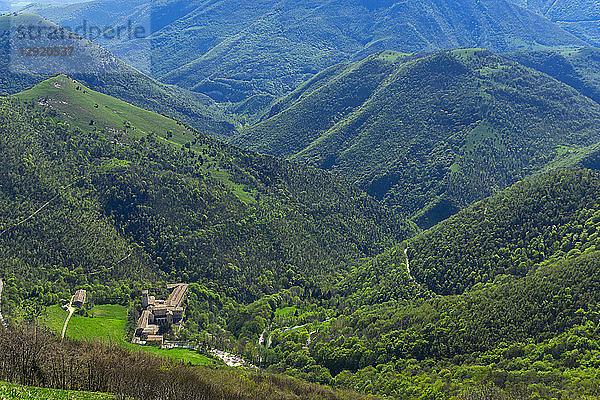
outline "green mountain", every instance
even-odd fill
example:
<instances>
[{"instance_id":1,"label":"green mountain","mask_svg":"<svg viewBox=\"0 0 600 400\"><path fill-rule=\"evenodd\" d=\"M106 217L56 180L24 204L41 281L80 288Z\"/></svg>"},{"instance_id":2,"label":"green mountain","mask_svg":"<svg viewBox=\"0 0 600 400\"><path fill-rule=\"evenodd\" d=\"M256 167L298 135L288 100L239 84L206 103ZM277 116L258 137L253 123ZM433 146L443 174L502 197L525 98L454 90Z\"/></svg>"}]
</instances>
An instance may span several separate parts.
<instances>
[{"instance_id":1,"label":"green mountain","mask_svg":"<svg viewBox=\"0 0 600 400\"><path fill-rule=\"evenodd\" d=\"M597 358L600 354L600 322L598 284L600 277L600 202L600 174L597 170L557 171L529 178L498 194L473 205L435 227L368 262L357 266L338 288L345 299L336 318L315 331L305 351L296 350L306 337L299 334L280 332L273 341L274 364L268 369L299 375L314 364L327 368L335 385L356 388L367 393L387 395L399 399L411 399L416 397L448 399L482 387L488 389L468 398L486 399L525 398L592 398L599 394Z\"/></svg>"},{"instance_id":2,"label":"green mountain","mask_svg":"<svg viewBox=\"0 0 600 400\"><path fill-rule=\"evenodd\" d=\"M100 26L124 26L130 21L136 26L150 27L152 47L148 72L157 79L205 94L217 101L237 103L233 110L248 113L262 109L274 98L287 93L318 72L337 63L351 59L358 60L368 55L387 49L402 51L425 51L463 47L485 47L495 51L564 46L582 46L586 43L542 17L503 0L487 0L468 2L455 0L391 1L356 0L340 2L300 1L259 1L229 0L216 2L205 0L171 0L162 2L110 0L97 0L91 2L64 7L34 6L27 10L66 26L78 26L84 21ZM137 68L147 67L147 49L138 50L136 41L122 40L107 40L101 44Z\"/></svg>"},{"instance_id":3,"label":"green mountain","mask_svg":"<svg viewBox=\"0 0 600 400\"><path fill-rule=\"evenodd\" d=\"M412 227L364 193L327 173L227 146L176 121L96 92L65 76L58 76L14 97L2 99L0 133L1 198L0 219L1 274L17 286L40 291L40 297L50 305L74 285L90 285L99 291L98 297L123 299L137 284L124 288L114 282L145 282L164 279L198 282L238 300L253 299L294 286L309 288L318 287L342 274L348 261L376 254L397 241L412 236ZM7 303L16 310L26 308L29 294L15 290L9 293Z\"/></svg>"},{"instance_id":4,"label":"green mountain","mask_svg":"<svg viewBox=\"0 0 600 400\"><path fill-rule=\"evenodd\" d=\"M408 257L412 277L421 284L421 289L436 295L460 294L504 276L526 277L544 265L560 260L574 258L586 252L595 251L597 242L596 226L600 223L597 196L599 192L600 175L597 171L587 170L577 171L561 170L556 172L525 179L504 191L472 205L454 216L380 256L382 266L379 271L393 279L394 272L384 266L405 264L400 269L406 271L406 258ZM365 282L364 278L352 277L347 282ZM383 292L387 286L383 282L379 287ZM388 295L387 299L400 298ZM402 250L408 248L406 256Z\"/></svg>"},{"instance_id":5,"label":"green mountain","mask_svg":"<svg viewBox=\"0 0 600 400\"><path fill-rule=\"evenodd\" d=\"M3 280L2 310L9 323L8 331L0 326L0 379L31 386L95 391L151 399L179 390L178 399L197 398L201 392L209 398L361 399L365 396L262 372L191 366L120 348L121 341L130 339L141 289L159 290L167 282L191 282L186 307L186 328L190 339L211 338L210 346L235 347L234 338L225 328L229 319L243 307L237 302L248 302L271 294L301 291L323 293L342 277L355 260L369 257L414 234L413 227L381 204L347 183L327 173L228 146L177 121L95 91L63 74L49 79L24 92L0 99L0 274ZM86 326L85 333L100 340L81 343L61 339L26 322L45 314L46 305L57 311L61 299L68 299L76 288L89 291L83 314L99 320ZM94 304L120 304L126 307L127 328L120 332L113 327L115 315L92 314ZM0 390L8 396L62 396L66 393L5 384ZM68 397L101 397L75 391ZM91 332L98 325L115 336ZM70 368L61 368L58 359L68 359ZM107 346L106 339L125 338ZM169 385L154 385L160 377ZM15 353L14 347L33 350Z\"/></svg>"},{"instance_id":6,"label":"green mountain","mask_svg":"<svg viewBox=\"0 0 600 400\"><path fill-rule=\"evenodd\" d=\"M119 359L136 366L132 373L137 379L161 372L185 377L175 383L197 396L197 386L224 398L241 397L227 383L236 382L249 393L264 391L273 398L362 398L357 394L336 391L268 373L284 373L306 381L400 399L435 399L588 398L597 397L600 350L599 276L600 272L600 171L566 170L531 175L506 190L473 205L417 236L411 225L355 187L327 172L239 149L220 142L177 121L95 91L63 74L49 79L27 91L0 99L0 270L4 283L2 308L13 320L39 314L42 306L56 304L78 288L89 290L93 304L113 303L130 304L133 322L140 289L170 281L191 282L184 330L187 340L226 347L266 369L267 375L174 365L115 347L75 343L59 346L56 338L22 328L0 336L0 361L6 366L35 365L39 374L27 377L29 385L54 385L45 376L59 377L66 373L55 360L67 356L77 365L76 388L116 392L116 383L137 390ZM495 86L486 87L490 96L508 91L512 68L522 72L519 89L528 102L552 115L551 101L532 103L531 86L558 101L567 92L570 109L563 109L562 117L583 104L596 104L548 77L477 49L422 56L386 52L357 64L337 66L323 73L331 77L369 70L375 94L379 75L392 87L395 77L421 70L435 88L434 66L456 73L477 65L481 81L503 82L503 92ZM592 147L563 151L544 166L597 164L598 155ZM329 85L329 79L318 77L306 84L309 95L299 90L279 104L286 111ZM348 90L360 110L367 107L355 97L374 95ZM37 349L23 359L12 347ZM101 371L112 371L113 381L100 381ZM81 371L98 376L98 380L81 379Z\"/></svg>"},{"instance_id":7,"label":"green mountain","mask_svg":"<svg viewBox=\"0 0 600 400\"><path fill-rule=\"evenodd\" d=\"M498 57L484 50L468 49L429 54L403 54L386 51L357 63L340 65L324 71L274 105L263 120L233 139L233 144L326 169L351 180L372 195L415 219L421 227L429 227L471 203L494 193L533 173L558 166L567 167L596 152L600 127L600 106L549 76Z\"/></svg>"},{"instance_id":8,"label":"green mountain","mask_svg":"<svg viewBox=\"0 0 600 400\"><path fill-rule=\"evenodd\" d=\"M217 137L226 137L236 130L236 123L232 118L228 117L208 97L170 85L160 83L126 64L104 49L81 37L70 38L61 27L40 17L28 14L0 16L0 92L12 94L37 84L48 77L59 74L68 74L92 88L136 105L180 120L199 130ZM64 57L22 57L19 48L28 46L43 47L52 47L56 46L73 47L72 55ZM31 27L35 28L34 40L20 40L19 32L27 32ZM53 39L60 36L63 32L66 39ZM38 29L42 32L41 38L37 38Z\"/></svg>"}]
</instances>

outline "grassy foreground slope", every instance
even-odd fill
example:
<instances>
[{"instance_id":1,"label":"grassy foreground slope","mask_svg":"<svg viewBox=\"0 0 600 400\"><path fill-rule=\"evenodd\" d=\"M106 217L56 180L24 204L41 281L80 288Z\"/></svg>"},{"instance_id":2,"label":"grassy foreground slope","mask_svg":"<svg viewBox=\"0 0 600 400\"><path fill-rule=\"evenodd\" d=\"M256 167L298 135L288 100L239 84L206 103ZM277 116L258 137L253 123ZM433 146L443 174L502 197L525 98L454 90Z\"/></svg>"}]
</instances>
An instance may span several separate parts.
<instances>
[{"instance_id":1,"label":"grassy foreground slope","mask_svg":"<svg viewBox=\"0 0 600 400\"><path fill-rule=\"evenodd\" d=\"M103 400L114 399L114 396L102 393L98 393L74 391L48 389L10 384L5 382L0 382L0 395L2 399L11 400L24 400L28 399L45 400Z\"/></svg>"},{"instance_id":2,"label":"grassy foreground slope","mask_svg":"<svg viewBox=\"0 0 600 400\"><path fill-rule=\"evenodd\" d=\"M494 193L531 174L558 163L566 166L594 149L598 141L597 133L600 129L600 106L569 87L543 74L500 58L484 50L466 49L425 55L384 52L360 62L322 73L274 106L266 119L234 139L233 143L261 152L265 152L332 171L351 180L371 194L414 218L422 227L428 227L475 201Z\"/></svg>"},{"instance_id":3,"label":"grassy foreground slope","mask_svg":"<svg viewBox=\"0 0 600 400\"><path fill-rule=\"evenodd\" d=\"M211 400L215 399L232 400L275 400L279 399L302 400L359 400L367 397L353 392L333 390L329 387L306 383L288 377L247 370L204 368L171 361L142 352L130 352L119 347L97 342L77 342L68 340L62 341L39 327L24 324L18 327L12 327L0 337L0 363L4 366L0 371L0 379L9 379L16 383L55 389L84 390L113 394L122 398L133 398L143 400L153 400L161 398L176 400ZM56 394L48 390L30 389L35 393Z\"/></svg>"},{"instance_id":4,"label":"grassy foreground slope","mask_svg":"<svg viewBox=\"0 0 600 400\"><path fill-rule=\"evenodd\" d=\"M87 392L58 390L24 386L1 382L0 383L0 395L2 399L9 400L24 400L28 399L45 400L103 400L113 399L115 397L107 394Z\"/></svg>"}]
</instances>

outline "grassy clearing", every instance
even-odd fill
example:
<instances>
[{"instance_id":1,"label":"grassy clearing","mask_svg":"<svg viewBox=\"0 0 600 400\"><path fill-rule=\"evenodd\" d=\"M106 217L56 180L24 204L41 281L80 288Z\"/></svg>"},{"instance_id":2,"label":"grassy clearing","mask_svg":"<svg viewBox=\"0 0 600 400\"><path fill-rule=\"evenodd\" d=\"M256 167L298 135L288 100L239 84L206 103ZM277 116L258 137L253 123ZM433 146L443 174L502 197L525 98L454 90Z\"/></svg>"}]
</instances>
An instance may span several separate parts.
<instances>
[{"instance_id":1,"label":"grassy clearing","mask_svg":"<svg viewBox=\"0 0 600 400\"><path fill-rule=\"evenodd\" d=\"M178 361L189 362L196 365L210 365L215 364L214 360L206 356L187 349L162 349L154 347L137 346L130 343L125 336L125 331L127 319L127 307L116 305L102 305L92 308L89 318L74 314L68 325L65 336L77 340L104 340L119 344L123 347L133 351L143 351L151 353ZM41 319L41 323L47 326L54 332L61 332L67 313L57 305L48 307L45 316Z\"/></svg>"},{"instance_id":2,"label":"grassy clearing","mask_svg":"<svg viewBox=\"0 0 600 400\"><path fill-rule=\"evenodd\" d=\"M492 139L494 146L503 149L503 146L497 144L495 139L498 138L499 134L496 129L492 126L486 121L482 121L479 125L469 132L466 139L465 148L465 152L471 152L475 150L479 145L485 145L486 141Z\"/></svg>"},{"instance_id":3,"label":"grassy clearing","mask_svg":"<svg viewBox=\"0 0 600 400\"><path fill-rule=\"evenodd\" d=\"M12 384L4 382L0 382L0 400L17 399L37 399L60 400L97 400L114 399L114 396L100 393L58 390L52 389L29 387Z\"/></svg>"},{"instance_id":4,"label":"grassy clearing","mask_svg":"<svg viewBox=\"0 0 600 400\"><path fill-rule=\"evenodd\" d=\"M394 51L390 51L386 50L387 51L384 51L378 55L377 59L388 62L394 62L400 58L408 55L408 53L403 53Z\"/></svg>"}]
</instances>

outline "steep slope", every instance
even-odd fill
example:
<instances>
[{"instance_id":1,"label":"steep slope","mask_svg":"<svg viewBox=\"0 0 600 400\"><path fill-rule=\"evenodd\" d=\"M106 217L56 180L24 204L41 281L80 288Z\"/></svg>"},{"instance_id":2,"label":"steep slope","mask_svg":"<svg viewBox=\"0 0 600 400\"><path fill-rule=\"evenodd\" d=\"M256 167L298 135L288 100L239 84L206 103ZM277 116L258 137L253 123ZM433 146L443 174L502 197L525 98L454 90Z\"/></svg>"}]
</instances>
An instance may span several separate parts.
<instances>
[{"instance_id":1,"label":"steep slope","mask_svg":"<svg viewBox=\"0 0 600 400\"><path fill-rule=\"evenodd\" d=\"M526 8L543 16L570 33L593 46L600 46L600 6L595 0L535 0L531 1L527 0L510 0L514 3L522 7Z\"/></svg>"},{"instance_id":2,"label":"steep slope","mask_svg":"<svg viewBox=\"0 0 600 400\"><path fill-rule=\"evenodd\" d=\"M469 204L506 187L528 175L558 165L565 167L577 161L579 154L594 152L600 137L600 106L574 90L545 75L495 56L484 50L471 49L445 52L428 55L404 55L386 51L358 63L346 65L333 73L327 70L274 106L266 119L232 140L234 144L329 170L348 178L374 196L387 202L407 215L412 215L421 226L429 227Z\"/></svg>"},{"instance_id":3,"label":"steep slope","mask_svg":"<svg viewBox=\"0 0 600 400\"><path fill-rule=\"evenodd\" d=\"M206 94L217 101L239 103L243 110L258 110L272 98L288 92L322 69L349 59L358 59L385 49L404 51L429 51L437 49L482 46L499 52L512 49L582 45L586 44L540 16L513 5L504 0L462 1L453 0L393 1L376 2L369 0L335 1L263 1L229 0L216 2L207 0L173 0L161 2L110 0L99 0L68 8L32 7L29 11L42 15L62 25L75 26L86 20L101 26L130 21L137 25L151 26L152 60L149 73L155 78ZM120 57L141 68L147 57L126 41L109 40L104 45Z\"/></svg>"},{"instance_id":4,"label":"steep slope","mask_svg":"<svg viewBox=\"0 0 600 400\"><path fill-rule=\"evenodd\" d=\"M376 254L390 244L413 234L410 226L362 192L326 173L232 148L169 119L97 93L66 77L60 75L17 97L27 100L3 99L0 115L1 217L0 222L1 274L15 278L31 291L36 284L46 288L50 305L58 294L76 284L96 285L113 280L131 282L164 278L202 283L220 293L225 293L240 300L253 299L292 286L317 287L328 279L336 280L350 260ZM6 294L16 309L26 305L26 292L14 291Z\"/></svg>"},{"instance_id":5,"label":"steep slope","mask_svg":"<svg viewBox=\"0 0 600 400\"><path fill-rule=\"evenodd\" d=\"M143 74L114 57L111 53L83 38L69 38L67 33L61 27L39 17L27 14L0 16L0 92L12 94L21 91L38 83L44 79L57 74L68 74L95 89L145 108L176 118L196 128L217 137L228 137L235 129L235 122L229 118L208 98L175 86L162 84ZM28 46L43 47L52 47L56 46L73 47L72 56L34 57L22 57L19 48ZM34 39L21 41L19 32L27 32L31 27L35 29ZM66 39L52 39L60 36L63 31ZM43 33L37 37L38 28Z\"/></svg>"},{"instance_id":6,"label":"steep slope","mask_svg":"<svg viewBox=\"0 0 600 400\"><path fill-rule=\"evenodd\" d=\"M600 103L600 50L592 48L586 48L577 50L549 51L530 51L514 52L503 54L503 56L510 59L549 75L562 82L572 87L584 95L592 99L597 103Z\"/></svg>"},{"instance_id":7,"label":"steep slope","mask_svg":"<svg viewBox=\"0 0 600 400\"><path fill-rule=\"evenodd\" d=\"M600 251L591 252L543 266L523 279L501 279L459 296L438 297L421 303L392 302L364 308L341 318L326 332L313 339L311 352L317 364L326 366L334 372L344 370L334 378L338 386L357 388L368 393L389 395L401 399L410 399L417 393L433 393L432 398L449 398L479 387L488 387L488 396L466 398L592 398L598 394L597 382L599 349L598 316L598 280L600 272Z\"/></svg>"},{"instance_id":8,"label":"steep slope","mask_svg":"<svg viewBox=\"0 0 600 400\"><path fill-rule=\"evenodd\" d=\"M400 399L411 399L417 394L426 394L432 398L451 398L477 387L495 387L488 398L584 398L598 394L597 380L600 333L599 327L600 229L600 171L561 171L530 178L465 210L434 228L378 257L376 261L357 266L338 288L344 296L338 315L314 332L305 351L293 350L306 339L301 335L281 335L273 340L277 356L270 370L295 373L323 367L330 371L334 385L357 388L368 393L388 395ZM404 250L406 246L410 267L409 272Z\"/></svg>"},{"instance_id":9,"label":"steep slope","mask_svg":"<svg viewBox=\"0 0 600 400\"><path fill-rule=\"evenodd\" d=\"M560 259L568 259L596 249L599 244L597 230L600 226L598 195L600 191L600 173L592 170L572 171L563 170L529 178L496 195L476 203L392 251L385 258L387 266L405 264L408 256L412 276L422 287L440 295L459 294L480 284L491 282L497 277L505 275L523 277L538 269L542 265ZM384 266L380 268L384 275L391 273ZM349 278L349 283L364 281L353 278ZM407 255L402 249L408 248Z\"/></svg>"}]
</instances>

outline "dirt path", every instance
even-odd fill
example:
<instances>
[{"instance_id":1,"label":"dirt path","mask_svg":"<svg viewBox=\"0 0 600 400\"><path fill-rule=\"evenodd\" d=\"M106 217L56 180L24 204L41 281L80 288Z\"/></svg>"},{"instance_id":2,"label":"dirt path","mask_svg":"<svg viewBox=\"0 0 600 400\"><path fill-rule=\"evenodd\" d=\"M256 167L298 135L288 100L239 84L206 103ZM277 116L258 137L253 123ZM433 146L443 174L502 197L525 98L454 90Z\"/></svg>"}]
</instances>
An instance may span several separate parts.
<instances>
[{"instance_id":1,"label":"dirt path","mask_svg":"<svg viewBox=\"0 0 600 400\"><path fill-rule=\"evenodd\" d=\"M269 326L264 329L264 330L261 334L259 338L258 343L260 346L264 346L265 344L265 340L267 333L270 328L270 326Z\"/></svg>"},{"instance_id":2,"label":"dirt path","mask_svg":"<svg viewBox=\"0 0 600 400\"><path fill-rule=\"evenodd\" d=\"M314 331L309 332L309 337L308 335L307 341L305 346L303 346L303 349L308 350L311 342L312 340L312 335L318 332L317 330L312 330Z\"/></svg>"},{"instance_id":3,"label":"dirt path","mask_svg":"<svg viewBox=\"0 0 600 400\"><path fill-rule=\"evenodd\" d=\"M65 334L67 327L68 324L72 316L75 311L75 309L72 305L73 296L72 298L71 296L71 300L67 308L67 310L69 313L62 330L61 336L61 340L64 339Z\"/></svg>"}]
</instances>

